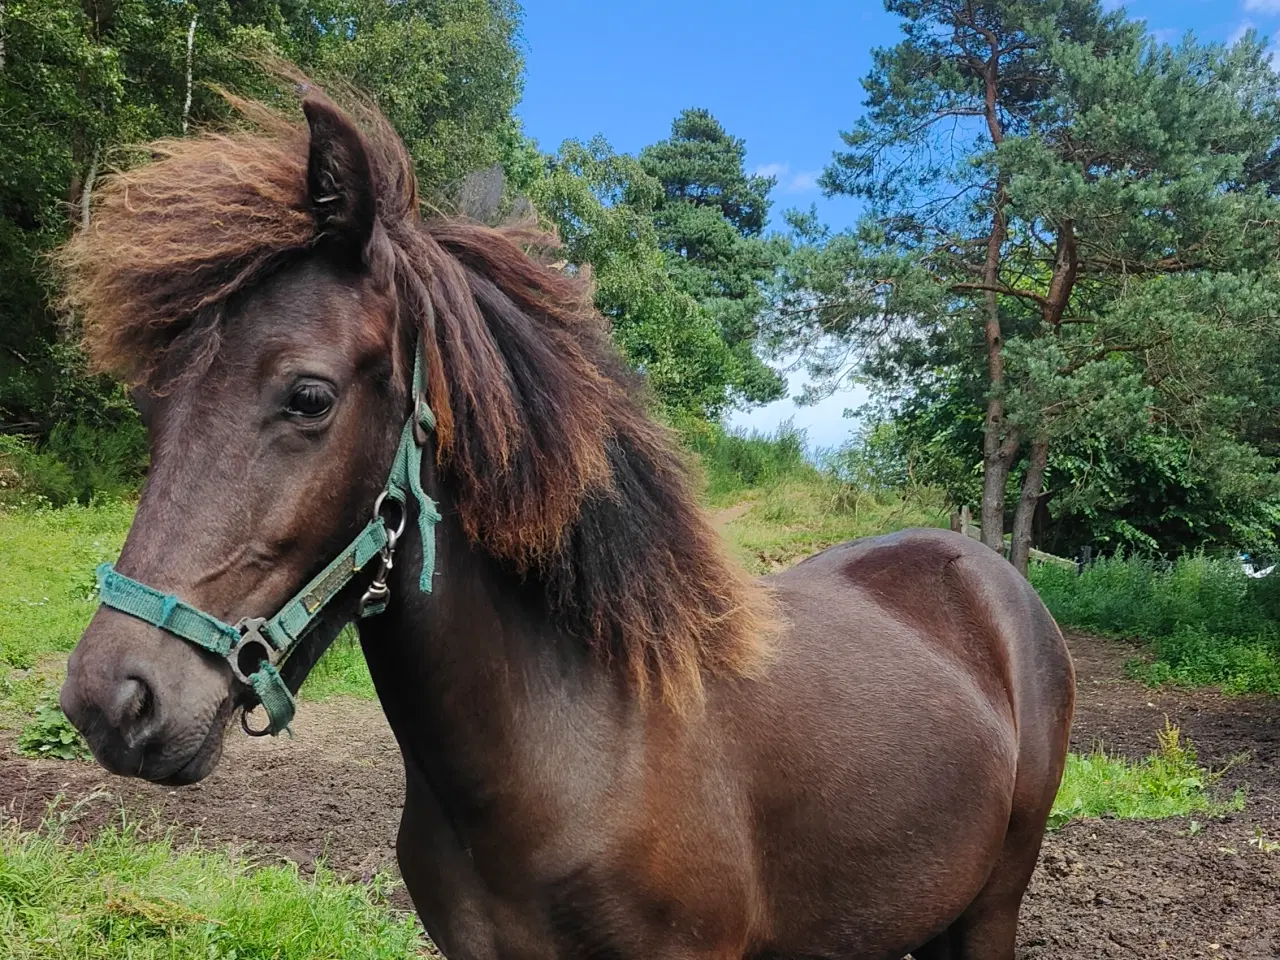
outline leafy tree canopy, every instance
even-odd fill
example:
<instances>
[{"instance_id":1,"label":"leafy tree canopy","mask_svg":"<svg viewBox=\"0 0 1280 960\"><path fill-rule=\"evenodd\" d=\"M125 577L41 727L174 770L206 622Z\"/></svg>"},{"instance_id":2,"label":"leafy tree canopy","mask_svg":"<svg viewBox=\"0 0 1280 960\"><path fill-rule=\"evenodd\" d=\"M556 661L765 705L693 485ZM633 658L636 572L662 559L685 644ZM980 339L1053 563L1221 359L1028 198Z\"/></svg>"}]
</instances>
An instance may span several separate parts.
<instances>
[{"instance_id":1,"label":"leafy tree canopy","mask_svg":"<svg viewBox=\"0 0 1280 960\"><path fill-rule=\"evenodd\" d=\"M82 209L96 176L111 166L129 162L128 145L183 133L190 125L220 120L227 112L217 88L261 95L271 88L252 55L286 55L317 77L357 83L374 95L405 138L429 192L514 152L519 138L511 112L520 92L521 59L515 43L519 10L511 0L322 0L306 3L295 0L190 0L162 3L134 0L90 4L74 0L5 0L0 29L0 285L7 295L0 299L0 425L46 436L59 420L127 420L130 409L111 385L83 377L75 353L60 346L49 297L53 284L43 257L86 215Z\"/></svg>"},{"instance_id":2,"label":"leafy tree canopy","mask_svg":"<svg viewBox=\"0 0 1280 960\"><path fill-rule=\"evenodd\" d=\"M827 191L864 197L870 213L857 230L820 241L790 264L792 293L780 311L782 336L827 345L815 354L814 372L831 380L856 371L904 403L966 403L981 416L981 431L955 435L960 459L980 468L985 539L995 547L1005 527L1005 486L1011 474L1024 480L1014 519L1014 552L1024 563L1034 515L1047 498L1070 510L1066 476L1050 471L1052 451L1078 448L1084 438L1118 446L1144 436L1167 436L1185 444L1197 477L1224 496L1266 496L1277 488L1274 464L1256 440L1260 404L1275 392L1269 356L1280 316L1276 204L1264 179L1280 134L1277 81L1258 37L1249 35L1231 48L1185 40L1175 47L1155 43L1120 11L1105 13L1095 0L889 0L886 7L904 18L904 40L876 53L866 86L866 111L823 176Z\"/></svg>"}]
</instances>

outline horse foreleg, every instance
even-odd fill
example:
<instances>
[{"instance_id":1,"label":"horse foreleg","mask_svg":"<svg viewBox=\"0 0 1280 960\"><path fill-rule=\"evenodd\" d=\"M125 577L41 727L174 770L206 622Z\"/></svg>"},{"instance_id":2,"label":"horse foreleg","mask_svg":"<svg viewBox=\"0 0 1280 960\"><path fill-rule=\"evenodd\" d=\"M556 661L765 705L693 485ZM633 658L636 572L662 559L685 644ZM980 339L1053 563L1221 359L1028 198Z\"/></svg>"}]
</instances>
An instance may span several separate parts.
<instances>
[{"instance_id":1,"label":"horse foreleg","mask_svg":"<svg viewBox=\"0 0 1280 960\"><path fill-rule=\"evenodd\" d=\"M448 960L497 960L497 950L491 921L485 909L483 888L470 856L459 840L430 788L410 763L406 762L406 798L395 846L401 874L419 917L432 940Z\"/></svg>"}]
</instances>

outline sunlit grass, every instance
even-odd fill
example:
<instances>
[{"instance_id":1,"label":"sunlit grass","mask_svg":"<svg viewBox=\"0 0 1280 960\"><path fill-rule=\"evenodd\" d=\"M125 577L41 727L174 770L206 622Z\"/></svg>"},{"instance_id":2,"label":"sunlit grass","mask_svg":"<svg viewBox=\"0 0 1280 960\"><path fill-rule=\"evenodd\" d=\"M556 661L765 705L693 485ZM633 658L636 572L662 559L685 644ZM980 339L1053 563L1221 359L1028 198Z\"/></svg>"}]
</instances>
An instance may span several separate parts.
<instances>
[{"instance_id":1,"label":"sunlit grass","mask_svg":"<svg viewBox=\"0 0 1280 960\"><path fill-rule=\"evenodd\" d=\"M1210 789L1221 779L1221 772L1210 771L1200 766L1193 745L1182 737L1177 727L1166 724L1165 730L1157 734L1158 746L1155 752L1137 762L1106 753L1101 747L1088 754L1070 754L1050 819L1051 828L1079 818L1161 819L1195 814L1214 815L1242 809L1245 795L1238 791L1228 800L1217 800Z\"/></svg>"},{"instance_id":2,"label":"sunlit grass","mask_svg":"<svg viewBox=\"0 0 1280 960\"><path fill-rule=\"evenodd\" d=\"M300 694L304 699L321 700L336 696L352 696L369 699L375 698L376 694L354 627L348 626L342 632L309 675L303 685Z\"/></svg>"},{"instance_id":3,"label":"sunlit grass","mask_svg":"<svg viewBox=\"0 0 1280 960\"><path fill-rule=\"evenodd\" d=\"M110 501L86 506L72 505L56 509L26 509L0 508L0 664L29 669L43 653L71 651L97 606L94 571L98 563L117 557L134 514L133 503Z\"/></svg>"},{"instance_id":4,"label":"sunlit grass","mask_svg":"<svg viewBox=\"0 0 1280 960\"><path fill-rule=\"evenodd\" d=\"M781 569L815 552L847 540L914 527L947 525L947 514L941 502L926 496L911 496L895 493L876 496L860 492L827 476L817 475L806 479L794 478L782 480L756 492L743 512L721 528L730 547L747 569L760 574Z\"/></svg>"},{"instance_id":5,"label":"sunlit grass","mask_svg":"<svg viewBox=\"0 0 1280 960\"><path fill-rule=\"evenodd\" d=\"M12 825L0 827L0 956L17 960L175 960L179 958L271 958L275 960L388 960L433 955L413 916L390 909L385 900L393 882L381 875L367 885L346 883L322 866L305 878L294 864L257 865L239 855L144 840L132 826L107 828L85 845L68 842L53 816L38 832L22 832Z\"/></svg>"}]
</instances>

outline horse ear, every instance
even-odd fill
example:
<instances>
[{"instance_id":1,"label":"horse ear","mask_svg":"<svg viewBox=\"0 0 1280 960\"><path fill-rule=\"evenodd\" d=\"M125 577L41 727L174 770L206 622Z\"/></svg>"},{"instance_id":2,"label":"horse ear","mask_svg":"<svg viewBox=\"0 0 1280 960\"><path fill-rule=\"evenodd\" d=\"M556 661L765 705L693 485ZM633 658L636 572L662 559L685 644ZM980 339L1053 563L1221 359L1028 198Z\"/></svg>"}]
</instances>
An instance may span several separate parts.
<instances>
[{"instance_id":1,"label":"horse ear","mask_svg":"<svg viewBox=\"0 0 1280 960\"><path fill-rule=\"evenodd\" d=\"M310 203L322 232L326 238L337 241L366 263L377 215L375 184L372 160L363 136L347 116L325 99L309 98L302 104L310 132L310 141L307 178Z\"/></svg>"}]
</instances>

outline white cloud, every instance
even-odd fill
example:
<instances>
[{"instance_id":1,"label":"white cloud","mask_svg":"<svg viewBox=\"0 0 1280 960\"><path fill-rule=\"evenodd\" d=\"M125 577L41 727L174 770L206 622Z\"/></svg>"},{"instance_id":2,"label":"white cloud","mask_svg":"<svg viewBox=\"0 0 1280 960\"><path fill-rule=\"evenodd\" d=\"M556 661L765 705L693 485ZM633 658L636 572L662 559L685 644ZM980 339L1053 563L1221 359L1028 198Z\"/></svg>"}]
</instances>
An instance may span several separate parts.
<instances>
[{"instance_id":1,"label":"white cloud","mask_svg":"<svg viewBox=\"0 0 1280 960\"><path fill-rule=\"evenodd\" d=\"M1247 12L1266 14L1276 14L1280 13L1280 0L1245 0L1243 9Z\"/></svg>"},{"instance_id":2,"label":"white cloud","mask_svg":"<svg viewBox=\"0 0 1280 960\"><path fill-rule=\"evenodd\" d=\"M789 163L775 163L758 165L753 172L756 176L776 177L783 193L800 193L815 189L822 170L816 170L798 171L793 174Z\"/></svg>"},{"instance_id":3,"label":"white cloud","mask_svg":"<svg viewBox=\"0 0 1280 960\"><path fill-rule=\"evenodd\" d=\"M810 171L802 171L795 174L786 185L786 192L803 192L815 189L817 186L817 181L822 172L821 170L814 170Z\"/></svg>"},{"instance_id":4,"label":"white cloud","mask_svg":"<svg viewBox=\"0 0 1280 960\"><path fill-rule=\"evenodd\" d=\"M753 173L758 176L782 178L789 170L789 165L782 163L769 163L758 166Z\"/></svg>"},{"instance_id":5,"label":"white cloud","mask_svg":"<svg viewBox=\"0 0 1280 960\"><path fill-rule=\"evenodd\" d=\"M1232 46L1242 39L1245 33L1254 28L1255 24L1251 21L1247 19L1237 25L1230 33L1227 39L1227 45Z\"/></svg>"}]
</instances>

